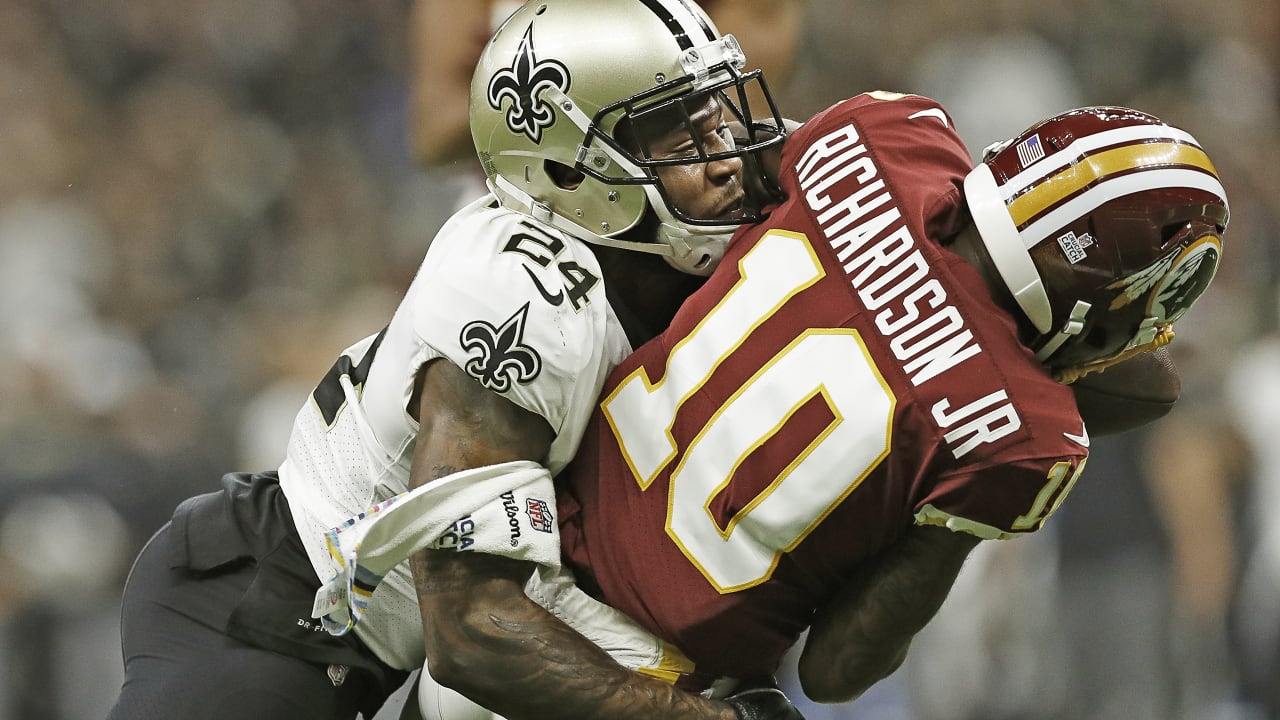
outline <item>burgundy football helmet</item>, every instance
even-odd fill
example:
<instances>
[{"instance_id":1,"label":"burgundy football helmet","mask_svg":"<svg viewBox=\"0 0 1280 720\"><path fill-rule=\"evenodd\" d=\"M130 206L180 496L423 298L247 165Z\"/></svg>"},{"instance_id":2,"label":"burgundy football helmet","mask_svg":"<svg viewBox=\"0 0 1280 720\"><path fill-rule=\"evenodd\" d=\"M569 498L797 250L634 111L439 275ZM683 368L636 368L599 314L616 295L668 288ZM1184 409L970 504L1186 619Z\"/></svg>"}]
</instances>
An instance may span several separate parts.
<instances>
[{"instance_id":1,"label":"burgundy football helmet","mask_svg":"<svg viewBox=\"0 0 1280 720\"><path fill-rule=\"evenodd\" d=\"M1090 107L1070 111L1037 124L1014 139L988 147L983 160L965 179L965 193L972 217L996 269L1036 332L1030 344L1039 359L1065 381L1170 341L1171 327L1207 288L1219 264L1229 212L1225 192L1213 165L1193 136L1143 112L1119 107Z\"/></svg>"}]
</instances>

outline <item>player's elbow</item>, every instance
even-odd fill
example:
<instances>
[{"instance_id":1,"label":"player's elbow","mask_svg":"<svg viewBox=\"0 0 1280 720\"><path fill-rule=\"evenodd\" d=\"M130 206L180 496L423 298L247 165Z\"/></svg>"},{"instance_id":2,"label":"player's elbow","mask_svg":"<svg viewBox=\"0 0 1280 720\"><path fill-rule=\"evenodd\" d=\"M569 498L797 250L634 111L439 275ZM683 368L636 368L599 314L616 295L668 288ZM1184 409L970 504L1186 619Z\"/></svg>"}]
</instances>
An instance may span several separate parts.
<instances>
[{"instance_id":1,"label":"player's elbow","mask_svg":"<svg viewBox=\"0 0 1280 720\"><path fill-rule=\"evenodd\" d=\"M831 684L827 679L819 679L809 678L803 675L800 676L801 686L805 695L815 703L832 704L850 702L861 695L862 690L853 690Z\"/></svg>"},{"instance_id":2,"label":"player's elbow","mask_svg":"<svg viewBox=\"0 0 1280 720\"><path fill-rule=\"evenodd\" d=\"M456 690L456 685L464 680L466 674L462 669L466 663L460 662L461 655L441 648L430 654L425 669L433 680L443 686Z\"/></svg>"},{"instance_id":3,"label":"player's elbow","mask_svg":"<svg viewBox=\"0 0 1280 720\"><path fill-rule=\"evenodd\" d=\"M494 677L491 667L493 655L471 639L465 620L468 616L465 612L436 618L440 621L428 629L425 648L427 656L425 670L436 683L470 698L484 695L489 689L484 685ZM455 622L446 622L446 617Z\"/></svg>"},{"instance_id":4,"label":"player's elbow","mask_svg":"<svg viewBox=\"0 0 1280 720\"><path fill-rule=\"evenodd\" d=\"M857 699L870 685L865 683L851 683L845 678L838 677L829 672L806 673L802 668L799 673L800 684L806 696L814 702L828 704L845 703Z\"/></svg>"},{"instance_id":5,"label":"player's elbow","mask_svg":"<svg viewBox=\"0 0 1280 720\"><path fill-rule=\"evenodd\" d=\"M432 680L438 684L471 699L486 696L491 689L487 683L493 678L493 674L484 670L485 663L478 654L466 648L453 647L430 655L425 667Z\"/></svg>"},{"instance_id":6,"label":"player's elbow","mask_svg":"<svg viewBox=\"0 0 1280 720\"><path fill-rule=\"evenodd\" d=\"M878 653L874 657L859 653L857 657L847 657L835 662L828 658L820 658L815 655L802 654L797 669L801 686L806 696L815 702L829 704L850 702L860 696L873 685L896 670L905 659L907 647L903 646L892 652Z\"/></svg>"}]
</instances>

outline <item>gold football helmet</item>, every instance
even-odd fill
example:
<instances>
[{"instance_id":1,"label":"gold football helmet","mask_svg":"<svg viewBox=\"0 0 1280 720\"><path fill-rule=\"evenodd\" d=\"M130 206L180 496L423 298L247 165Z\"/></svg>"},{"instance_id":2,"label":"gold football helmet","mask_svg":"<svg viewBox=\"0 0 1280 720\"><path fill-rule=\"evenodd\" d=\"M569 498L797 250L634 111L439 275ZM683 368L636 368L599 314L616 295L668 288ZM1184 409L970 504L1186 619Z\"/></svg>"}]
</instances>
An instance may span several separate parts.
<instances>
[{"instance_id":1,"label":"gold football helmet","mask_svg":"<svg viewBox=\"0 0 1280 720\"><path fill-rule=\"evenodd\" d=\"M502 204L590 242L661 254L674 266L699 275L711 272L736 226L760 218L750 209L731 219L690 217L673 204L656 171L663 165L713 162L729 157L745 157L783 141L782 120L758 70L744 73L745 55L732 35L721 35L706 14L690 0L534 0L522 6L502 24L484 50L472 80L470 110L473 140L490 188ZM745 141L709 150L695 139L696 150L679 159L655 159L629 129L660 114L685 122L693 137L690 114L711 96L720 102L727 118L741 125ZM651 243L618 237L640 224L650 210L657 216L657 236ZM755 122L745 88L756 83L767 104L768 123ZM555 163L583 174L581 183L569 188L557 181Z\"/></svg>"}]
</instances>

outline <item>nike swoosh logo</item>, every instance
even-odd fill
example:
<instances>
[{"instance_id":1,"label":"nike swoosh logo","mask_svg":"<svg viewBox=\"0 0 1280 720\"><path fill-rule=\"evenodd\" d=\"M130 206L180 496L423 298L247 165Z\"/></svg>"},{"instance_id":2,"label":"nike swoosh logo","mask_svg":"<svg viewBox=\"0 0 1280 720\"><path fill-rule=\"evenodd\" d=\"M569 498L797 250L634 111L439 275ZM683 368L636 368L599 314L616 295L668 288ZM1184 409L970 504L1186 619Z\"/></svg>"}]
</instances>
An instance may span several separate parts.
<instances>
[{"instance_id":1,"label":"nike swoosh logo","mask_svg":"<svg viewBox=\"0 0 1280 720\"><path fill-rule=\"evenodd\" d=\"M1089 448L1090 444L1090 440L1087 431L1087 427L1082 427L1082 432L1080 435L1076 435L1065 432L1063 434L1066 438L1085 448Z\"/></svg>"},{"instance_id":2,"label":"nike swoosh logo","mask_svg":"<svg viewBox=\"0 0 1280 720\"><path fill-rule=\"evenodd\" d=\"M908 119L915 119L925 117L932 117L940 121L944 127L950 127L947 118L943 110L935 107L922 110L908 116Z\"/></svg>"}]
</instances>

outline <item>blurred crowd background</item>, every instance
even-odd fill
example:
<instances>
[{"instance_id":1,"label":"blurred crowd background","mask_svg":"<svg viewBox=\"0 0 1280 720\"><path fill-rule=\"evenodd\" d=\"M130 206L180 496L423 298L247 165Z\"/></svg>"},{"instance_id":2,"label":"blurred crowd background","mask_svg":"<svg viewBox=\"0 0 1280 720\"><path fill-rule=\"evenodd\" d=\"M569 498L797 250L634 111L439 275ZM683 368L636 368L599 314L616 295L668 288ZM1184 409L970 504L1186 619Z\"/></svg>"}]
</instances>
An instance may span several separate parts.
<instances>
[{"instance_id":1,"label":"blurred crowd background","mask_svg":"<svg viewBox=\"0 0 1280 720\"><path fill-rule=\"evenodd\" d=\"M384 325L438 226L478 185L472 157L430 146L447 132L437 126L465 107L413 90L415 72L441 80L470 74L444 51L442 36L482 41L487 25L458 18L473 1L375 0L4 0L0 8L0 458L0 720L77 720L103 717L121 680L117 602L132 557L184 497L212 489L222 472L276 467L295 411L342 348ZM1184 377L1184 399L1167 419L1148 430L1097 440L1086 477L1045 530L1027 539L982 546L937 620L916 643L904 668L851 707L804 706L810 720L1280 719L1280 524L1280 301L1280 4L1231 0L1080 0L1076 2L899 0L719 0L720 25L778 70L770 79L786 115L800 119L856 91L879 89L921 93L943 101L974 154L1045 116L1079 105L1122 104L1148 111L1196 135L1218 166L1233 206L1224 264L1210 292L1180 325L1173 349Z\"/></svg>"}]
</instances>

